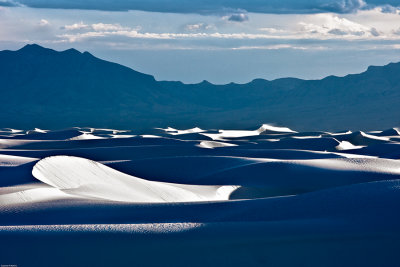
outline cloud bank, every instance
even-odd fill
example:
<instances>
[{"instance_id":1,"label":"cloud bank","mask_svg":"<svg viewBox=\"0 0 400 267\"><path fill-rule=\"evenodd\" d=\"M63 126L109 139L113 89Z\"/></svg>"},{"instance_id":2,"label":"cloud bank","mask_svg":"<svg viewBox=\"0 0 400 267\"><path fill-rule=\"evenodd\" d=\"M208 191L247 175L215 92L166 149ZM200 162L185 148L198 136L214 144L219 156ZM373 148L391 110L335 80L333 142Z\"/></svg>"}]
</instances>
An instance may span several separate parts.
<instances>
[{"instance_id":1,"label":"cloud bank","mask_svg":"<svg viewBox=\"0 0 400 267\"><path fill-rule=\"evenodd\" d=\"M246 40L253 43L242 43L231 46L231 48L240 47L255 47L258 49L261 47L275 47L276 43L270 41L279 40L287 42L310 41L315 42L319 41L324 42L328 40L337 41L351 41L355 40L366 41L400 40L399 31L400 22L398 26L386 27L382 27L378 29L372 25L356 22L350 19L331 13L322 14L303 15L290 23L286 25L280 25L280 28L272 27L255 27L252 25L247 26L252 30L247 30L243 27L238 28L234 31L213 25L205 22L190 24L185 24L183 32L165 31L158 32L145 30L139 26L131 27L117 23L113 24L102 23L100 22L91 24L82 22L77 22L72 24L68 24L61 27L62 31L57 34L58 40L71 43L80 42L87 40L98 40L110 38L115 39L127 38L124 42L130 43L127 39L166 40L191 40L196 42L196 46L201 45L209 46L200 40L210 41L208 44L218 45L213 40ZM247 21L248 17L243 14L237 14L233 19L232 16L227 16L222 20L227 21L240 22ZM391 13L390 17L399 16ZM258 40L263 43L254 43ZM373 18L372 14L369 18ZM224 45L229 44L225 42Z\"/></svg>"},{"instance_id":2,"label":"cloud bank","mask_svg":"<svg viewBox=\"0 0 400 267\"><path fill-rule=\"evenodd\" d=\"M19 6L21 5L17 2L10 0L0 0L0 7L14 7Z\"/></svg>"},{"instance_id":3,"label":"cloud bank","mask_svg":"<svg viewBox=\"0 0 400 267\"><path fill-rule=\"evenodd\" d=\"M136 10L158 12L185 13L198 13L205 14L226 12L226 10L247 10L248 12L263 13L275 13L279 14L288 13L298 13L298 14L331 12L340 13L351 13L361 9L372 8L376 6L380 6L395 7L400 5L397 0L368 0L367 2L363 0L270 0L266 1L256 0L216 0L212 1L206 0L150 0L146 1L140 0L88 0L84 1L78 0L54 0L50 1L46 0L19 0L19 4L25 5L29 7L42 8L75 9L87 9L96 10L119 11ZM0 5L15 5L16 2L9 0L0 0ZM240 15L232 17L232 20L241 19Z\"/></svg>"}]
</instances>

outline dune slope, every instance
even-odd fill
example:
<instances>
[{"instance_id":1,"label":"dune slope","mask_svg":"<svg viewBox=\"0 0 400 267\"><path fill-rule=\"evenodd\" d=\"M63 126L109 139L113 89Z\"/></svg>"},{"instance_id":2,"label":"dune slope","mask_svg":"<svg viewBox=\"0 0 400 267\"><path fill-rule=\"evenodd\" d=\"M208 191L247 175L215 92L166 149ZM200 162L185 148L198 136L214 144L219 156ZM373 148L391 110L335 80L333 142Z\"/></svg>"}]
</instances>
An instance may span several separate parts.
<instances>
[{"instance_id":1,"label":"dune slope","mask_svg":"<svg viewBox=\"0 0 400 267\"><path fill-rule=\"evenodd\" d=\"M273 266L397 266L400 241L400 160L400 141L397 128L382 131L298 132L288 128L265 125L255 130L189 129L159 128L143 132L128 130L77 128L54 131L36 129L32 130L0 129L0 263L26 266L73 266Z\"/></svg>"}]
</instances>

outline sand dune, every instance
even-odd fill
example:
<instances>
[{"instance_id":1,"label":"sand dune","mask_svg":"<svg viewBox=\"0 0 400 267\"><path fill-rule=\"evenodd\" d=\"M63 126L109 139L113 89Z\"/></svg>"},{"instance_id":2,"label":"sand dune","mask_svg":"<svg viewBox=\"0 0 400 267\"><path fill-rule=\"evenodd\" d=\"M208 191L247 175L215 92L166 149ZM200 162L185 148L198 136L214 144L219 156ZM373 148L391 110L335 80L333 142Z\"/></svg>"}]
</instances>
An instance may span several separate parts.
<instances>
[{"instance_id":1,"label":"sand dune","mask_svg":"<svg viewBox=\"0 0 400 267\"><path fill-rule=\"evenodd\" d=\"M197 127L185 130L179 130L169 127L166 129L160 129L163 130L167 133L173 135L180 135L184 134L199 133L203 132L205 131Z\"/></svg>"},{"instance_id":2,"label":"sand dune","mask_svg":"<svg viewBox=\"0 0 400 267\"><path fill-rule=\"evenodd\" d=\"M235 138L248 137L257 136L261 134L275 134L290 133L294 133L296 132L286 127L280 127L272 126L267 124L263 124L259 129L255 130L219 130L219 133L213 134L215 133L204 133L203 135L207 136L213 139L214 140L224 140L224 138Z\"/></svg>"},{"instance_id":3,"label":"sand dune","mask_svg":"<svg viewBox=\"0 0 400 267\"><path fill-rule=\"evenodd\" d=\"M148 181L140 178L127 175L99 163L89 160L81 158L66 156L59 156L46 158L38 162L34 167L32 173L38 180L70 194L104 199L108 200L134 202L143 202L147 203L156 202L189 202L198 201L227 200L232 191L236 190L237 186L198 186Z\"/></svg>"},{"instance_id":4,"label":"sand dune","mask_svg":"<svg viewBox=\"0 0 400 267\"><path fill-rule=\"evenodd\" d=\"M19 166L23 164L35 161L39 160L38 159L25 157L20 157L16 156L6 155L0 154L0 167L17 166Z\"/></svg>"},{"instance_id":5,"label":"sand dune","mask_svg":"<svg viewBox=\"0 0 400 267\"><path fill-rule=\"evenodd\" d=\"M99 139L103 139L106 137L103 137L95 135L88 133L82 133L82 134L71 138L68 140L84 140Z\"/></svg>"},{"instance_id":6,"label":"sand dune","mask_svg":"<svg viewBox=\"0 0 400 267\"><path fill-rule=\"evenodd\" d=\"M236 144L227 143L225 142L209 141L202 141L201 143L200 141L199 147L206 148L210 148L210 149L218 147L222 147L237 146Z\"/></svg>"},{"instance_id":7,"label":"sand dune","mask_svg":"<svg viewBox=\"0 0 400 267\"><path fill-rule=\"evenodd\" d=\"M66 266L112 266L115 259L122 256L129 265L159 266L161 262L155 255L161 255L175 266L205 266L211 265L254 266L339 266L325 261L327 255L333 256L341 262L346 261L352 266L380 266L379 258L396 261L400 244L400 217L398 213L400 198L400 140L397 128L382 131L360 132L297 132L287 128L264 125L256 130L208 130L196 128L181 130L173 128L151 130L147 133L112 129L77 128L55 131L21 131L2 129L0 143L0 237L2 241L0 259L28 266L48 266L62 255L66 258L67 251L85 260L81 263L65 260ZM26 249L32 262L18 261L18 249ZM202 250L204 257L193 262L194 251ZM102 258L96 251L104 251L106 247L110 257ZM47 251L46 257L36 258L42 251ZM100 236L113 245L111 249ZM292 255L287 258L280 255Z\"/></svg>"}]
</instances>

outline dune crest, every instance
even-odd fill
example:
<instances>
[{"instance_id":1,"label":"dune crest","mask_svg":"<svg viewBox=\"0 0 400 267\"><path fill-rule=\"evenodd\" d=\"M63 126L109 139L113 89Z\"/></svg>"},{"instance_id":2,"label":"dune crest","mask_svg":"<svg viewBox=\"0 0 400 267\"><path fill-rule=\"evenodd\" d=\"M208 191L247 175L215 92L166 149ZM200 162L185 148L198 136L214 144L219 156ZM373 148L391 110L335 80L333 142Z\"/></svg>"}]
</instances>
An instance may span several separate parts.
<instances>
[{"instance_id":1,"label":"dune crest","mask_svg":"<svg viewBox=\"0 0 400 267\"><path fill-rule=\"evenodd\" d=\"M128 175L94 161L78 157L64 156L56 156L46 158L38 162L33 168L32 173L34 177L44 183L59 189L69 194L116 201L133 202L144 202L148 203L157 202L185 202L204 201L227 200L232 192L238 188L237 186L204 186L177 184L151 181Z\"/></svg>"},{"instance_id":2,"label":"dune crest","mask_svg":"<svg viewBox=\"0 0 400 267\"><path fill-rule=\"evenodd\" d=\"M317 262L303 261L304 266L326 266L326 251L351 266L379 266L390 257L397 263L400 240L400 214L400 139L395 128L383 131L348 131L336 132L318 131L296 132L284 127L275 128L264 125L248 130L199 129L179 130L172 128L124 131L83 127L38 132L34 131L18 133L3 128L0 137L0 219L1 261L13 253L19 259L21 250L32 254L28 261L45 252L52 267L60 257L59 251L65 251L65 258L92 250L94 255L85 266L105 266L102 259L97 259L98 251L107 252L112 243L114 256L126 247L121 256L133 255L135 263L125 266L159 266L165 263L163 255L177 258L181 262L170 266L297 266L300 261L291 258L309 251L311 259L321 254L323 259ZM204 261L198 262L190 251L201 251ZM290 258L290 264L275 264L283 258ZM75 266L76 257L72 257L74 262L61 263L62 266ZM248 259L255 259L255 254L260 261L255 264ZM20 265L31 266L31 261ZM249 252L241 254L246 246ZM269 262L275 256L277 261ZM116 266L114 262L106 266Z\"/></svg>"}]
</instances>

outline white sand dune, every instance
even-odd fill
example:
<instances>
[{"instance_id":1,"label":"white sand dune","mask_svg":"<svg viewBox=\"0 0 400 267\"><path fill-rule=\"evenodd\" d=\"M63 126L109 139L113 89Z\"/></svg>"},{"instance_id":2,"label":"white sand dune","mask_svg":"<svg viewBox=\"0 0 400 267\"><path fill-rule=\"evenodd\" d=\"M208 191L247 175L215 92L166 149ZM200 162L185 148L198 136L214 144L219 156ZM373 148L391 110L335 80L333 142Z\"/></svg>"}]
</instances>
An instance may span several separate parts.
<instances>
[{"instance_id":1,"label":"white sand dune","mask_svg":"<svg viewBox=\"0 0 400 267\"><path fill-rule=\"evenodd\" d=\"M400 136L400 128L390 128L392 129L388 129L383 131L378 131L377 133L373 133L373 135L378 136L395 137L396 135L396 137Z\"/></svg>"},{"instance_id":2,"label":"white sand dune","mask_svg":"<svg viewBox=\"0 0 400 267\"><path fill-rule=\"evenodd\" d=\"M28 134L35 133L46 133L50 130L39 129L41 128L36 128L32 130L28 130L26 133Z\"/></svg>"},{"instance_id":3,"label":"white sand dune","mask_svg":"<svg viewBox=\"0 0 400 267\"><path fill-rule=\"evenodd\" d=\"M400 177L400 164L397 160L383 159L347 154L343 154L345 157L337 158L288 160L280 159L225 157L221 156L215 157L208 156L159 158L112 164L112 166L150 180L167 181L178 183L186 182L191 184L220 185L232 184L242 186L237 190L246 194L240 194L240 198L269 197L290 194L296 194L328 188L366 182L395 179ZM234 198L238 198L239 194L234 194ZM150 166L159 166L154 169ZM197 166L203 166L200 170Z\"/></svg>"},{"instance_id":4,"label":"white sand dune","mask_svg":"<svg viewBox=\"0 0 400 267\"><path fill-rule=\"evenodd\" d=\"M272 134L292 133L296 133L296 132L286 127L277 127L266 124L263 124L261 127L256 130L219 130L219 133L213 134L215 133L203 133L203 135L207 136L213 139L214 140L223 140L226 138L235 138L248 137L257 136L261 134L267 134L265 133Z\"/></svg>"},{"instance_id":5,"label":"white sand dune","mask_svg":"<svg viewBox=\"0 0 400 267\"><path fill-rule=\"evenodd\" d=\"M57 188L49 188L46 187L42 188L37 188L21 190L20 191L2 194L0 194L0 206L6 207L12 205L12 206L19 205L31 205L35 203L38 203L46 201L57 201L68 200L75 197L74 195L68 194Z\"/></svg>"},{"instance_id":6,"label":"white sand dune","mask_svg":"<svg viewBox=\"0 0 400 267\"><path fill-rule=\"evenodd\" d=\"M131 138L136 136L134 135L119 134L118 134L114 134L110 136L113 138Z\"/></svg>"},{"instance_id":7,"label":"white sand dune","mask_svg":"<svg viewBox=\"0 0 400 267\"><path fill-rule=\"evenodd\" d=\"M357 132L355 132L349 135L348 136L346 141L347 141L357 146L361 146L377 144L390 141L390 138L382 136L377 136L365 133L361 131Z\"/></svg>"},{"instance_id":8,"label":"white sand dune","mask_svg":"<svg viewBox=\"0 0 400 267\"><path fill-rule=\"evenodd\" d=\"M101 139L105 139L105 137L103 137L95 135L88 133L82 133L84 134L74 137L73 137L68 140L84 140Z\"/></svg>"},{"instance_id":9,"label":"white sand dune","mask_svg":"<svg viewBox=\"0 0 400 267\"><path fill-rule=\"evenodd\" d=\"M224 142L210 141L202 141L201 143L200 141L199 147L205 148L209 148L224 147L238 146L239 145Z\"/></svg>"},{"instance_id":10,"label":"white sand dune","mask_svg":"<svg viewBox=\"0 0 400 267\"><path fill-rule=\"evenodd\" d=\"M366 146L356 146L351 143L347 141L342 141L337 147L336 145L336 149L339 150L346 150L357 149L365 147Z\"/></svg>"},{"instance_id":11,"label":"white sand dune","mask_svg":"<svg viewBox=\"0 0 400 267\"><path fill-rule=\"evenodd\" d=\"M291 128L283 127L279 127L266 124L263 124L257 131L261 133L267 134L284 133L297 133L296 131L289 129Z\"/></svg>"},{"instance_id":12,"label":"white sand dune","mask_svg":"<svg viewBox=\"0 0 400 267\"><path fill-rule=\"evenodd\" d=\"M0 139L0 149L9 148L15 147L27 144L42 142L43 141L35 140L24 140L6 139Z\"/></svg>"},{"instance_id":13,"label":"white sand dune","mask_svg":"<svg viewBox=\"0 0 400 267\"><path fill-rule=\"evenodd\" d=\"M139 135L143 138L160 138L162 137L157 135L153 135L147 134L149 135Z\"/></svg>"},{"instance_id":14,"label":"white sand dune","mask_svg":"<svg viewBox=\"0 0 400 267\"><path fill-rule=\"evenodd\" d=\"M124 174L106 166L96 162L82 158L65 156L57 156L43 159L34 166L32 173L39 180L47 184L73 195L87 196L109 200L133 202L187 202L198 201L227 200L232 191L236 190L237 186L198 186L179 184L175 184L149 181Z\"/></svg>"},{"instance_id":15,"label":"white sand dune","mask_svg":"<svg viewBox=\"0 0 400 267\"><path fill-rule=\"evenodd\" d=\"M35 158L23 157L8 155L4 155L0 154L0 167L9 166L18 166L27 163L36 161L39 159Z\"/></svg>"},{"instance_id":16,"label":"white sand dune","mask_svg":"<svg viewBox=\"0 0 400 267\"><path fill-rule=\"evenodd\" d=\"M4 133L7 134L13 134L22 133L25 131L23 130L8 128L1 128L0 130L0 134Z\"/></svg>"},{"instance_id":17,"label":"white sand dune","mask_svg":"<svg viewBox=\"0 0 400 267\"><path fill-rule=\"evenodd\" d=\"M88 128L88 133L97 134L116 134L130 132L127 130L109 129L105 128Z\"/></svg>"},{"instance_id":18,"label":"white sand dune","mask_svg":"<svg viewBox=\"0 0 400 267\"><path fill-rule=\"evenodd\" d=\"M400 243L400 137L398 128L367 132L296 132L288 128L265 125L256 130L208 130L197 128L182 130L172 128L158 129L142 132L77 127L58 131L43 131L39 130L18 132L5 128L0 131L0 264L16 264L20 266L76 266L156 266L168 264L172 266L354 266L397 266Z\"/></svg>"},{"instance_id":19,"label":"white sand dune","mask_svg":"<svg viewBox=\"0 0 400 267\"><path fill-rule=\"evenodd\" d=\"M200 133L205 131L197 127L189 129L184 130L180 130L169 127L165 129L160 129L165 131L167 133L171 135L179 135L195 133Z\"/></svg>"},{"instance_id":20,"label":"white sand dune","mask_svg":"<svg viewBox=\"0 0 400 267\"><path fill-rule=\"evenodd\" d=\"M322 136L323 135L318 135L314 136L310 135L311 136L294 136L291 138L298 139L306 139L317 138L321 138Z\"/></svg>"}]
</instances>

